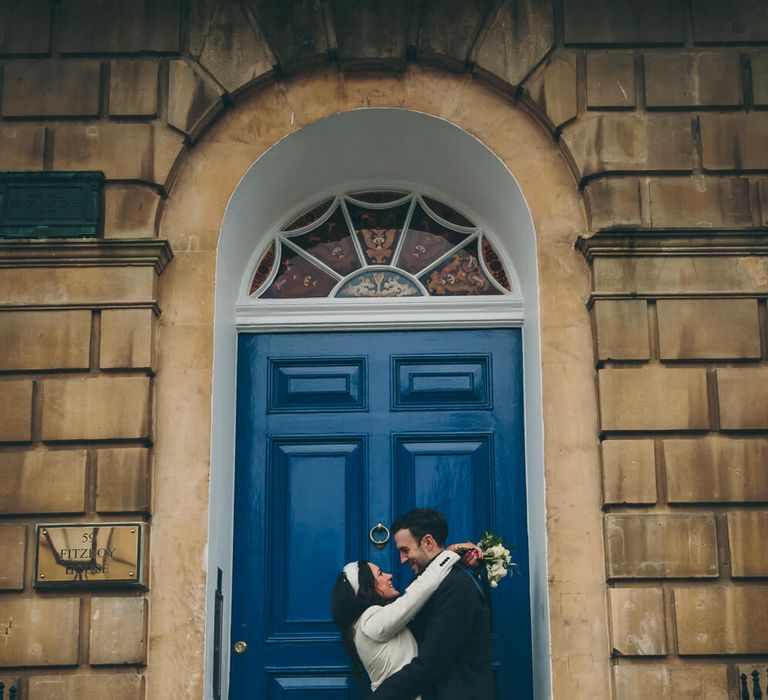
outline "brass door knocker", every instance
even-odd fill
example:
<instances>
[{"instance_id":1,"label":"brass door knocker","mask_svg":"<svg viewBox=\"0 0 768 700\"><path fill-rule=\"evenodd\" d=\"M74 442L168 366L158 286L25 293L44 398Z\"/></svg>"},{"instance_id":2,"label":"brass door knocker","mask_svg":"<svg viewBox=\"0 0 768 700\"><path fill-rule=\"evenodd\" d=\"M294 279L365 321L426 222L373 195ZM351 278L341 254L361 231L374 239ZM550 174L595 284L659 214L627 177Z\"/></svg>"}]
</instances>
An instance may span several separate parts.
<instances>
[{"instance_id":1,"label":"brass door knocker","mask_svg":"<svg viewBox=\"0 0 768 700\"><path fill-rule=\"evenodd\" d=\"M390 539L390 532L388 528L381 523L377 523L376 525L371 528L369 535L371 542L375 545L380 548L384 547ZM373 535L378 531L383 531L384 534L383 539L378 539Z\"/></svg>"}]
</instances>

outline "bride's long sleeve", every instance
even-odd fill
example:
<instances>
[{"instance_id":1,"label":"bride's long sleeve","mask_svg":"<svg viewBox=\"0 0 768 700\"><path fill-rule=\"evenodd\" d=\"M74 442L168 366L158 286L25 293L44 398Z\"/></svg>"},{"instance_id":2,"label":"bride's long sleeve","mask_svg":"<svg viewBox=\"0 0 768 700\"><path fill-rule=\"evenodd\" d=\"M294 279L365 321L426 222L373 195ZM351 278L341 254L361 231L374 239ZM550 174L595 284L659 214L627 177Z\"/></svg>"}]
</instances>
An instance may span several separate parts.
<instances>
[{"instance_id":1,"label":"bride's long sleeve","mask_svg":"<svg viewBox=\"0 0 768 700\"><path fill-rule=\"evenodd\" d=\"M457 554L446 549L434 559L420 576L410 584L402 595L390 604L383 606L371 606L360 617L360 629L365 635L378 642L385 642L398 634L421 609L443 581L459 558Z\"/></svg>"}]
</instances>

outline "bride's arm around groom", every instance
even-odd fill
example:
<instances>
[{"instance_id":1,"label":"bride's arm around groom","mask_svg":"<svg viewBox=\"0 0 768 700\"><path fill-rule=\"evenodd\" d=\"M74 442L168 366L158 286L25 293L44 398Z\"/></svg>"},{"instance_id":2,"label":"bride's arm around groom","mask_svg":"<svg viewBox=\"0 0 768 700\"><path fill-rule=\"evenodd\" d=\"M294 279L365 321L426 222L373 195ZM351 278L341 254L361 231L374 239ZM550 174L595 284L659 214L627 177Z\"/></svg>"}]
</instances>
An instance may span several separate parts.
<instances>
[{"instance_id":1,"label":"bride's arm around groom","mask_svg":"<svg viewBox=\"0 0 768 700\"><path fill-rule=\"evenodd\" d=\"M494 696L491 666L490 610L484 595L475 579L463 567L455 566L417 617L414 630L419 644L419 655L410 663L384 681L374 694L374 700L402 700L420 695L426 700L493 700Z\"/></svg>"}]
</instances>

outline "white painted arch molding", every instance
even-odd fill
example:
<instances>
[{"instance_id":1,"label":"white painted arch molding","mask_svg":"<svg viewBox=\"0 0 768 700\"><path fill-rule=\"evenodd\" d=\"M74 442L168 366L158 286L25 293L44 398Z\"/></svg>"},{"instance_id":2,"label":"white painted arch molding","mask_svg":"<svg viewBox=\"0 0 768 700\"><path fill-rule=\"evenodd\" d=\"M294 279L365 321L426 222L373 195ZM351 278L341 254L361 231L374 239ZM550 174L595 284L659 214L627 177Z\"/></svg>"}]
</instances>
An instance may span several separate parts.
<instances>
[{"instance_id":1,"label":"white painted arch molding","mask_svg":"<svg viewBox=\"0 0 768 700\"><path fill-rule=\"evenodd\" d=\"M536 288L535 237L530 214L521 190L504 165L478 140L446 121L413 111L397 109L359 109L325 118L284 138L258 160L244 176L232 196L223 221L218 254L217 287L226 294L233 281L237 283L234 300L238 328L286 330L295 325L305 330L313 318L319 328L359 325L364 315L369 327L393 327L392 302L368 299L364 309L358 304L305 299L296 302L252 300L243 297L247 276L280 225L324 196L362 188L390 188L419 191L462 209L493 237L512 280L514 294L502 298L400 300L404 324L410 327L460 324L468 327L522 324L524 300Z\"/></svg>"}]
</instances>

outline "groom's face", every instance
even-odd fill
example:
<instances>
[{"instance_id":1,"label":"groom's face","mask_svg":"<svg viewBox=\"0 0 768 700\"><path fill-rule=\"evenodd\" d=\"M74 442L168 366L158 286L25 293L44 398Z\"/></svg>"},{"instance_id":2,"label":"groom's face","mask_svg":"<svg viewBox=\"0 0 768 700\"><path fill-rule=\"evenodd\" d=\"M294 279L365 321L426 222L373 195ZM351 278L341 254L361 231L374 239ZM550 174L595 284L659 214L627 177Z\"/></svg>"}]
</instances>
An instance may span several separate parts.
<instances>
[{"instance_id":1,"label":"groom's face","mask_svg":"<svg viewBox=\"0 0 768 700\"><path fill-rule=\"evenodd\" d=\"M427 566L435 554L432 545L433 539L431 535L425 535L420 541L415 538L409 528L396 531L394 536L400 557L401 564L409 563L415 575L420 574Z\"/></svg>"}]
</instances>

